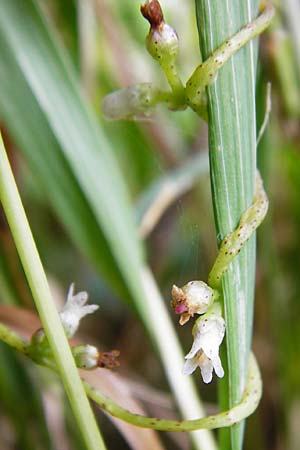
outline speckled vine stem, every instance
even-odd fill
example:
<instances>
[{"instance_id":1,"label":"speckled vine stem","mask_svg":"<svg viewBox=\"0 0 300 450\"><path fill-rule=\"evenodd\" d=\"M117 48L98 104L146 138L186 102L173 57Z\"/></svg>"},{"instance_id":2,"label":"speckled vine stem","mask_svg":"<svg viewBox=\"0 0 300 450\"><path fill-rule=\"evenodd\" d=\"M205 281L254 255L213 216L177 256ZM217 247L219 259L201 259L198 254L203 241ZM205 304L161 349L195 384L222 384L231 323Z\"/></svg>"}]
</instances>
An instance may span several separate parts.
<instances>
[{"instance_id":1,"label":"speckled vine stem","mask_svg":"<svg viewBox=\"0 0 300 450\"><path fill-rule=\"evenodd\" d=\"M229 410L221 412L215 415L193 420L188 420L178 421L148 417L133 413L121 407L95 389L84 381L84 385L87 395L92 399L104 410L109 414L133 425L144 428L149 428L161 431L184 432L193 431L201 429L215 429L225 427L229 427L251 415L255 410L260 400L262 393L262 383L259 368L255 358L251 353L249 360L248 374L247 383L240 403Z\"/></svg>"},{"instance_id":2,"label":"speckled vine stem","mask_svg":"<svg viewBox=\"0 0 300 450\"><path fill-rule=\"evenodd\" d=\"M255 358L251 353L249 360L248 374L247 383L240 403L229 410L221 412L215 415L193 420L187 420L179 421L160 418L142 416L129 411L120 406L97 390L82 378L84 389L89 398L93 400L98 406L109 414L126 422L138 427L155 429L161 431L185 432L203 429L213 429L231 426L247 417L253 413L259 403L262 393L262 383L259 368ZM30 357L30 344L23 340L19 335L3 324L0 324L0 339L26 356ZM46 360L41 361L42 364L51 369L57 371L52 363L47 364Z\"/></svg>"},{"instance_id":3,"label":"speckled vine stem","mask_svg":"<svg viewBox=\"0 0 300 450\"><path fill-rule=\"evenodd\" d=\"M244 26L240 30L221 45L201 64L197 67L187 82L186 87L186 101L198 114L202 115L203 97L205 87L209 85L214 81L219 69L221 69L229 58L250 41L263 32L269 25L275 13L275 9L271 3L267 3L262 9L262 13L255 19Z\"/></svg>"}]
</instances>

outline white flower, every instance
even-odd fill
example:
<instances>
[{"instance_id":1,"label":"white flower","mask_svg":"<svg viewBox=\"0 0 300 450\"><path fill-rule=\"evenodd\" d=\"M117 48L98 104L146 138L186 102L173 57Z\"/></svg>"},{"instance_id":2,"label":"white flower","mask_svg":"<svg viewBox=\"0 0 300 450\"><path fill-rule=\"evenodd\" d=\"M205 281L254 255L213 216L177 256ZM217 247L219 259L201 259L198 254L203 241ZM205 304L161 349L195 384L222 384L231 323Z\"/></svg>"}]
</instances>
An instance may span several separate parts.
<instances>
[{"instance_id":1,"label":"white flower","mask_svg":"<svg viewBox=\"0 0 300 450\"><path fill-rule=\"evenodd\" d=\"M67 296L67 300L65 305L63 309L60 313L60 318L66 334L69 339L74 335L77 330L79 326L80 320L85 316L92 313L98 309L99 305L85 305L88 300L88 295L86 291L79 292L75 295L73 295L74 291L74 285L73 282L70 286Z\"/></svg>"},{"instance_id":2,"label":"white flower","mask_svg":"<svg viewBox=\"0 0 300 450\"><path fill-rule=\"evenodd\" d=\"M219 348L225 335L225 322L221 315L221 308L219 303L215 303L212 307L209 312L205 314L197 320L193 328L194 341L191 350L185 357L186 360L183 369L183 374L188 375L194 372L195 369L199 366L204 383L211 383L214 369L218 377L222 378L224 376L224 372L219 355Z\"/></svg>"},{"instance_id":3,"label":"white flower","mask_svg":"<svg viewBox=\"0 0 300 450\"><path fill-rule=\"evenodd\" d=\"M179 322L182 326L195 314L202 314L206 312L212 304L217 297L217 292L208 286L205 282L199 281L191 281L181 288L180 288L173 284L172 290L172 294L173 300L171 303L175 313L181 315Z\"/></svg>"},{"instance_id":4,"label":"white flower","mask_svg":"<svg viewBox=\"0 0 300 450\"><path fill-rule=\"evenodd\" d=\"M72 348L72 351L77 367L82 368L87 370L96 368L98 365L99 356L99 352L97 348L94 346L88 344L86 345L79 345L75 347Z\"/></svg>"},{"instance_id":5,"label":"white flower","mask_svg":"<svg viewBox=\"0 0 300 450\"><path fill-rule=\"evenodd\" d=\"M114 350L103 352L99 352L96 347L88 344L83 344L72 347L72 353L78 368L82 368L88 370L94 369L98 367L102 368L113 369L119 366L118 358L120 354L120 350Z\"/></svg>"}]
</instances>

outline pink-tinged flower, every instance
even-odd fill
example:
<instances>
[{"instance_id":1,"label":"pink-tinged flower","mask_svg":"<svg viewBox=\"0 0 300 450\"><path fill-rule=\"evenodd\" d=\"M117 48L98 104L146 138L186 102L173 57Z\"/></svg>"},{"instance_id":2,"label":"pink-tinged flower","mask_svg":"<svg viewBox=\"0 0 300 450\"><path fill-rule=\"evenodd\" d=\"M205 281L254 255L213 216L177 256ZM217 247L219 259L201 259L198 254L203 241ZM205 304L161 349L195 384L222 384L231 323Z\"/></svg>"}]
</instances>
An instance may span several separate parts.
<instances>
[{"instance_id":1,"label":"pink-tinged flower","mask_svg":"<svg viewBox=\"0 0 300 450\"><path fill-rule=\"evenodd\" d=\"M77 330L79 326L80 320L85 316L92 313L98 309L99 305L86 305L88 299L88 295L86 291L79 292L74 296L74 286L73 282L70 286L67 296L67 300L65 305L63 309L60 313L60 318L66 334L68 338L73 337Z\"/></svg>"},{"instance_id":2,"label":"pink-tinged flower","mask_svg":"<svg viewBox=\"0 0 300 450\"><path fill-rule=\"evenodd\" d=\"M205 383L209 383L211 382L214 370L217 376L221 378L225 375L219 355L219 348L225 335L225 322L221 314L221 308L219 303L215 303L212 307L209 312L205 314L196 321L192 331L194 340L191 350L185 357L186 360L183 368L183 372L186 376L192 373L199 367L201 371L202 378Z\"/></svg>"},{"instance_id":3,"label":"pink-tinged flower","mask_svg":"<svg viewBox=\"0 0 300 450\"><path fill-rule=\"evenodd\" d=\"M173 300L170 302L176 314L180 315L179 323L183 325L195 314L202 314L206 312L213 302L217 297L217 293L204 282L200 281L191 281L181 288L180 288L173 284L172 290L172 294Z\"/></svg>"}]
</instances>

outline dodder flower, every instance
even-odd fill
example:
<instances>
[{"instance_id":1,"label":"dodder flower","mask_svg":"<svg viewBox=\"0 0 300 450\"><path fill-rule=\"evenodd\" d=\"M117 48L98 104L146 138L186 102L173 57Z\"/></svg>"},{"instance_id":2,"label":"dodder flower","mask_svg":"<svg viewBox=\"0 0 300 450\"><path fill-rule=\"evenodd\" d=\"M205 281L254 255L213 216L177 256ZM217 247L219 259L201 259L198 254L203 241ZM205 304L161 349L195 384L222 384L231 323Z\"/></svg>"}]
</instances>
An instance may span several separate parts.
<instances>
[{"instance_id":1,"label":"dodder flower","mask_svg":"<svg viewBox=\"0 0 300 450\"><path fill-rule=\"evenodd\" d=\"M88 370L94 369L98 367L110 369L117 368L120 364L118 358L120 354L120 350L113 350L105 352L100 352L95 346L87 344L83 344L72 347L72 353L76 363L76 367Z\"/></svg>"},{"instance_id":2,"label":"dodder flower","mask_svg":"<svg viewBox=\"0 0 300 450\"><path fill-rule=\"evenodd\" d=\"M163 14L159 2L156 0L148 0L145 4L141 6L141 11L143 15L150 23L150 30L146 40L146 45L149 52L153 58L157 60L162 67L172 66L175 62L179 50L178 37L176 31L171 26L164 22Z\"/></svg>"},{"instance_id":3,"label":"dodder flower","mask_svg":"<svg viewBox=\"0 0 300 450\"><path fill-rule=\"evenodd\" d=\"M86 305L88 299L88 295L86 291L79 292L74 296L74 286L73 282L70 286L67 296L67 300L65 305L63 309L60 313L60 318L66 334L68 338L73 337L77 330L79 326L80 320L85 316L92 313L98 309L99 305Z\"/></svg>"},{"instance_id":4,"label":"dodder flower","mask_svg":"<svg viewBox=\"0 0 300 450\"><path fill-rule=\"evenodd\" d=\"M183 369L183 373L186 375L193 373L198 366L200 368L202 377L205 383L209 383L211 382L214 370L217 376L221 378L224 376L224 372L219 355L219 348L225 335L225 322L221 314L221 308L219 303L215 303L212 307L209 312L205 314L196 321L192 331L194 340L191 350L185 357L186 360Z\"/></svg>"},{"instance_id":5,"label":"dodder flower","mask_svg":"<svg viewBox=\"0 0 300 450\"><path fill-rule=\"evenodd\" d=\"M87 369L87 370L96 368L98 365L99 352L97 348L94 346L87 344L85 345L79 345L72 348L72 353L74 357L76 364L77 367L80 368Z\"/></svg>"},{"instance_id":6,"label":"dodder flower","mask_svg":"<svg viewBox=\"0 0 300 450\"><path fill-rule=\"evenodd\" d=\"M102 103L102 112L106 118L112 120L141 118L147 115L158 102L160 93L151 83L140 83L126 88L120 89L105 96Z\"/></svg>"},{"instance_id":7,"label":"dodder flower","mask_svg":"<svg viewBox=\"0 0 300 450\"><path fill-rule=\"evenodd\" d=\"M204 282L200 281L191 281L185 285L181 288L180 288L173 284L172 291L172 295L173 299L171 304L176 314L181 314L179 322L182 326L195 314L202 314L206 312L213 302L217 297L217 293Z\"/></svg>"}]
</instances>

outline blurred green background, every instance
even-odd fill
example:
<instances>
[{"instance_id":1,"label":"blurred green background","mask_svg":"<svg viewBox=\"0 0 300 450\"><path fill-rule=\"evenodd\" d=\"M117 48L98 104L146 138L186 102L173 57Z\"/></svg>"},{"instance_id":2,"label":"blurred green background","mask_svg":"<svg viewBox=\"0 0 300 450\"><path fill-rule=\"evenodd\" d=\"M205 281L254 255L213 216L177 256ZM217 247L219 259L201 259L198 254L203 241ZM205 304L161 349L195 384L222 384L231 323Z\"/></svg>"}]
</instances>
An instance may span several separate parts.
<instances>
[{"instance_id":1,"label":"blurred green background","mask_svg":"<svg viewBox=\"0 0 300 450\"><path fill-rule=\"evenodd\" d=\"M84 340L96 344L102 349L120 348L122 384L150 415L176 417L177 412L162 368L149 338L143 305L134 300L134 269L142 251L134 242L133 220L138 224L145 244L143 250L168 306L172 283L181 285L192 279L205 279L216 255L216 248L207 160L207 127L190 110L174 114L161 107L151 116L140 121L109 122L103 118L100 107L103 96L114 90L140 81L155 81L159 86L165 83L158 67L143 47L149 24L140 17L138 0L115 2L111 0L54 0L48 1L0 0L0 112L1 128L36 242L59 305L73 280L79 290L87 290L93 303L100 304L100 313L86 321L81 331ZM245 449L275 450L300 449L300 301L299 269L300 265L300 33L300 3L296 0L277 2L277 16L271 28L262 36L257 81L257 106L258 128L263 121L266 105L266 82L272 82L272 110L268 127L258 149L258 162L270 200L270 211L258 234L258 249L254 349L260 363L264 380L264 396L258 411L247 422ZM61 387L53 375L32 365L1 344L0 363L0 432L2 449L79 449L83 447ZM7 306L33 309L33 304L5 218L1 211L0 256L0 300L3 305L0 318L9 322L13 319L29 333L35 323ZM187 436L151 433L147 438L131 427L114 425L102 413L96 411L109 449L189 449ZM185 80L199 61L199 54L193 1L163 1L165 16L178 32L181 49L179 59L181 74ZM179 190L156 224L147 230L144 213L166 184L171 179ZM215 383L205 389L196 376L201 395L208 405L215 400ZM180 329L179 334L185 350L190 346L190 330ZM98 196L97 184L108 186L102 197ZM134 218L128 207L134 205Z\"/></svg>"}]
</instances>

